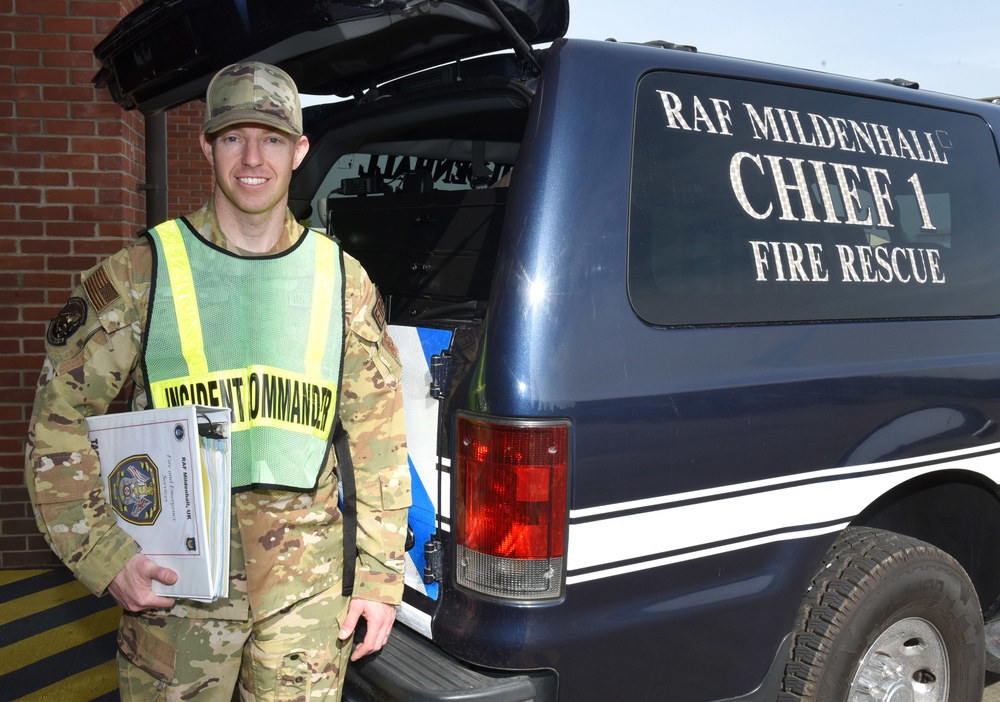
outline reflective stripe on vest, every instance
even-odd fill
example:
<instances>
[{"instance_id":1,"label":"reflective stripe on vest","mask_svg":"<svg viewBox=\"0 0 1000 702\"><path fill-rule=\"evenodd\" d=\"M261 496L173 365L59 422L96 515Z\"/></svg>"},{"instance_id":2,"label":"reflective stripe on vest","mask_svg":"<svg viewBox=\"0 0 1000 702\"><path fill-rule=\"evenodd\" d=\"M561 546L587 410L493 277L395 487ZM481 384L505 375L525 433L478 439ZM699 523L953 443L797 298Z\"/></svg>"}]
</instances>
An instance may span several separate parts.
<instances>
[{"instance_id":1,"label":"reflective stripe on vest","mask_svg":"<svg viewBox=\"0 0 1000 702\"><path fill-rule=\"evenodd\" d=\"M151 404L155 407L195 404L230 407L233 414L233 489L261 486L298 490L313 490L326 457L335 424L343 348L343 282L338 245L327 237L310 232L283 254L258 258L233 256L208 244L180 219L162 224L149 232L157 256L144 355Z\"/></svg>"}]
</instances>

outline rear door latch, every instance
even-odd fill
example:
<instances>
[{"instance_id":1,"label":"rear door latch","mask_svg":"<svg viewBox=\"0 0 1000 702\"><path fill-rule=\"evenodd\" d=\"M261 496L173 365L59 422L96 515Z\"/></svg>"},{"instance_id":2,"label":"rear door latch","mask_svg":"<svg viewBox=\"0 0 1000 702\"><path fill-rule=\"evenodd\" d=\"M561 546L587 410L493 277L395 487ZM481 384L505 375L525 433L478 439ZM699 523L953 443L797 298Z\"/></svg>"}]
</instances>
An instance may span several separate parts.
<instances>
[{"instance_id":1,"label":"rear door latch","mask_svg":"<svg viewBox=\"0 0 1000 702\"><path fill-rule=\"evenodd\" d=\"M449 351L445 350L439 354L431 355L429 369L431 377L430 390L430 395L434 398L440 400L444 398L449 394L452 377L452 356Z\"/></svg>"}]
</instances>

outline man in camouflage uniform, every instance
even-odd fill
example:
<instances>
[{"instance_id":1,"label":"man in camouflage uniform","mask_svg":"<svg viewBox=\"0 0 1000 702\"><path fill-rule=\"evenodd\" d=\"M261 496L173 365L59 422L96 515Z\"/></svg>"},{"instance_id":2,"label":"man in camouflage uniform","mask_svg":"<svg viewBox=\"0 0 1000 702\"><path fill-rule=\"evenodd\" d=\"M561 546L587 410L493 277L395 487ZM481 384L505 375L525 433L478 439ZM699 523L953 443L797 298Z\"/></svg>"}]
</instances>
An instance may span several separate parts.
<instances>
[{"instance_id":1,"label":"man in camouflage uniform","mask_svg":"<svg viewBox=\"0 0 1000 702\"><path fill-rule=\"evenodd\" d=\"M354 660L384 646L402 593L407 509L410 499L399 363L385 328L384 310L372 283L356 260L343 256L343 360L339 414L350 439L357 484L357 556L353 598L343 595L343 521L338 505L335 451L326 451L313 489L295 491L255 485L234 493L229 597L209 604L156 596L151 589L153 580L173 585L178 575L142 556L136 543L116 526L101 483L99 462L88 439L86 416L105 413L130 374L134 382L134 409L153 405L146 360L157 351L143 347L157 282L156 241L144 235L88 273L63 310L51 321L47 336L47 358L40 377L27 448L26 477L38 524L59 557L96 595L110 592L125 610L118 637L121 692L124 700L230 700L237 685L243 700L338 700L356 623L364 616L368 631L351 656ZM188 246L203 245L220 255L261 258L252 265L269 265L317 234L303 230L287 207L288 184L307 151L297 90L288 74L265 64L247 63L223 68L209 87L202 147L215 172L215 193L204 207L186 218Z\"/></svg>"}]
</instances>

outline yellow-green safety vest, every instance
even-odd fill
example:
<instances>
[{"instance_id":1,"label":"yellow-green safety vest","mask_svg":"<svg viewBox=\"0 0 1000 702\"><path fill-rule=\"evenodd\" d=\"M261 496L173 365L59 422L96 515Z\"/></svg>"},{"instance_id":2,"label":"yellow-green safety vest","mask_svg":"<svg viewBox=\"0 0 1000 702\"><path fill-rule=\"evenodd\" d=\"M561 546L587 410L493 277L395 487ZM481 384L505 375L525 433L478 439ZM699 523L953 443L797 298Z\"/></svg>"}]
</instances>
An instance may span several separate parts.
<instances>
[{"instance_id":1,"label":"yellow-green safety vest","mask_svg":"<svg viewBox=\"0 0 1000 702\"><path fill-rule=\"evenodd\" d=\"M143 348L143 360L152 408L192 404L230 407L232 419L232 482L234 491L260 487L306 491L314 489L330 448L337 415L344 340L343 263L338 243L309 229L293 246L277 255L242 258L204 240L183 218L147 230L154 251L154 275Z\"/></svg>"}]
</instances>

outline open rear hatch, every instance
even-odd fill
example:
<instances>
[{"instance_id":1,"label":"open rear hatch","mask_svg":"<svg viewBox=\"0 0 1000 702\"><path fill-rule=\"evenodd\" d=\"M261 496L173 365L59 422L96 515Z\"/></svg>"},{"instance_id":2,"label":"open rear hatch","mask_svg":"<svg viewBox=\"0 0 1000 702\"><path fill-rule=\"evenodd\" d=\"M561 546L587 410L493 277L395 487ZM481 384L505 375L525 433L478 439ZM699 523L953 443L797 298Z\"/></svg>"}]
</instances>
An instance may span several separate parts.
<instances>
[{"instance_id":1,"label":"open rear hatch","mask_svg":"<svg viewBox=\"0 0 1000 702\"><path fill-rule=\"evenodd\" d=\"M555 40L566 32L569 17L568 0L286 0L147 0L122 20L93 51L102 66L93 80L98 87L107 87L118 105L150 114L179 105L202 96L212 75L223 66L240 60L255 59L279 65L293 77L302 93L345 96L358 95L379 83L435 65L487 52L514 48L523 53L531 50L529 45Z\"/></svg>"}]
</instances>

